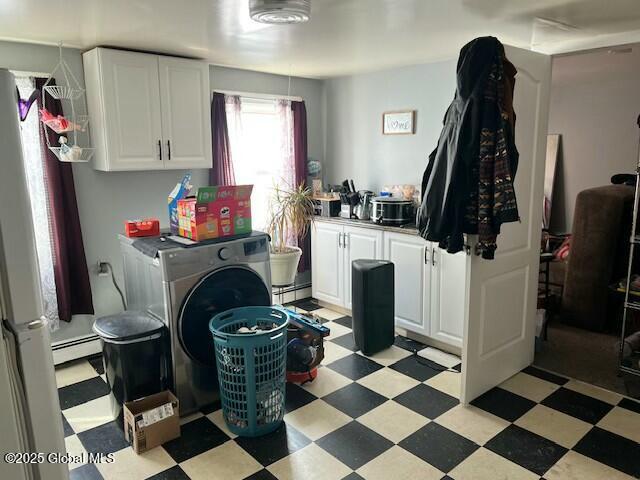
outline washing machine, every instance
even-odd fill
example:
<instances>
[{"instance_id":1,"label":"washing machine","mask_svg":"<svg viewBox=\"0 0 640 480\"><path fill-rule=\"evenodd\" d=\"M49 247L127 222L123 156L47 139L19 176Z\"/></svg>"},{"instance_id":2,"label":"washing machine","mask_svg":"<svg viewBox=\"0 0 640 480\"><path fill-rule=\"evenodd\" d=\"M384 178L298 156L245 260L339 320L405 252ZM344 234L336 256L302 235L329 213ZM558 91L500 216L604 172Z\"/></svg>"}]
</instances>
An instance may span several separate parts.
<instances>
[{"instance_id":1,"label":"washing machine","mask_svg":"<svg viewBox=\"0 0 640 480\"><path fill-rule=\"evenodd\" d=\"M126 249L125 260L125 285L129 296L131 277L137 277L131 287L140 290L132 296L140 300L128 308L143 308L164 320L170 333L173 390L180 403L180 415L187 415L215 403L219 398L219 394L212 335L209 330L209 321L215 315L228 309L243 306L266 306L272 304L269 253L269 238L266 233L253 232L250 236L236 239L215 241L200 245L162 249L151 262L142 252Z\"/></svg>"}]
</instances>

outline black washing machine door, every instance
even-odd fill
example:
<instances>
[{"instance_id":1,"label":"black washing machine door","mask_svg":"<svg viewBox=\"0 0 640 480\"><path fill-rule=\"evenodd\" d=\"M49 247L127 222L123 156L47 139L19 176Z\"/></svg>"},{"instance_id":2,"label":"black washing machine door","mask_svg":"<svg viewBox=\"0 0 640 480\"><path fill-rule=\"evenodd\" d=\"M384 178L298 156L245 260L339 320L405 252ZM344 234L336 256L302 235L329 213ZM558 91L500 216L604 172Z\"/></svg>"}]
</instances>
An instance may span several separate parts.
<instances>
[{"instance_id":1,"label":"black washing machine door","mask_svg":"<svg viewBox=\"0 0 640 480\"><path fill-rule=\"evenodd\" d=\"M271 295L261 277L253 271L247 268L239 266L225 268L211 272L200 280L190 291L183 303L178 321L178 336L184 352L194 361L206 366L215 367L215 360L212 336L209 329L209 321L217 314L233 308L247 306L271 306Z\"/></svg>"}]
</instances>

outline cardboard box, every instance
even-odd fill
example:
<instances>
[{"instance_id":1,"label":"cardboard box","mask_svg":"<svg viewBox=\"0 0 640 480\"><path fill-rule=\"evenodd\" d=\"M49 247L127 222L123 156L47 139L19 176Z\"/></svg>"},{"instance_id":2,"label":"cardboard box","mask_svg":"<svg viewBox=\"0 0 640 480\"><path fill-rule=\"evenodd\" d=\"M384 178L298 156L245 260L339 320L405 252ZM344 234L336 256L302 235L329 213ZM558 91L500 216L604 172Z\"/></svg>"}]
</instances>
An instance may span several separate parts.
<instances>
[{"instance_id":1,"label":"cardboard box","mask_svg":"<svg viewBox=\"0 0 640 480\"><path fill-rule=\"evenodd\" d=\"M250 233L252 229L251 218L251 203L250 199L253 185L241 185L239 186L216 186L199 188L196 196L183 199L178 201L178 209L179 235L197 241Z\"/></svg>"},{"instance_id":2,"label":"cardboard box","mask_svg":"<svg viewBox=\"0 0 640 480\"><path fill-rule=\"evenodd\" d=\"M179 406L177 398L168 390L133 401L124 403L124 424L125 438L137 454L142 453L180 436Z\"/></svg>"}]
</instances>

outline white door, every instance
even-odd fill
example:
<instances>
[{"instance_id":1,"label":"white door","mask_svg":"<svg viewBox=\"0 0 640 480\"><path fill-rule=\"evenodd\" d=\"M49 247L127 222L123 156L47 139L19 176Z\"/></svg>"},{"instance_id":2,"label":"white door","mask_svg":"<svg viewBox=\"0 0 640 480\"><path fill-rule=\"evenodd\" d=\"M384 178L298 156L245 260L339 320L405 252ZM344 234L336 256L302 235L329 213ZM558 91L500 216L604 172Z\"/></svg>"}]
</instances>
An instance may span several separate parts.
<instances>
[{"instance_id":1,"label":"white door","mask_svg":"<svg viewBox=\"0 0 640 480\"><path fill-rule=\"evenodd\" d=\"M209 66L203 62L184 59L159 56L158 60L159 64L160 92L162 116L163 157L165 161L165 168L173 169L194 168L212 168L210 103Z\"/></svg>"},{"instance_id":2,"label":"white door","mask_svg":"<svg viewBox=\"0 0 640 480\"><path fill-rule=\"evenodd\" d=\"M550 56L506 46L506 55L518 70L515 83L514 108L517 115L515 138L520 155L515 187L521 221L504 225L499 236L495 260L485 260L473 254L469 258L468 283L468 303L463 342L463 361L462 402L467 403L532 363L534 355L535 314L542 212L543 185L549 97L550 69Z\"/></svg>"},{"instance_id":3,"label":"white door","mask_svg":"<svg viewBox=\"0 0 640 480\"><path fill-rule=\"evenodd\" d=\"M394 262L395 321L396 325L407 330L429 336L429 313L430 298L429 285L430 265L428 264L429 244L419 236L401 233L385 232L384 237L384 259Z\"/></svg>"},{"instance_id":4,"label":"white door","mask_svg":"<svg viewBox=\"0 0 640 480\"><path fill-rule=\"evenodd\" d=\"M343 226L334 224L321 222L315 222L312 228L312 297L339 306L344 306L343 291L344 274L343 273L344 259L343 236Z\"/></svg>"},{"instance_id":5,"label":"white door","mask_svg":"<svg viewBox=\"0 0 640 480\"><path fill-rule=\"evenodd\" d=\"M459 252L455 254L449 254L445 250L437 248L437 244L433 244L430 258L432 266L431 275L431 302L430 337L456 347L461 347L462 343L466 296L466 272L467 256L465 252Z\"/></svg>"},{"instance_id":6,"label":"white door","mask_svg":"<svg viewBox=\"0 0 640 480\"><path fill-rule=\"evenodd\" d=\"M162 131L160 117L160 104L158 66L157 56L109 49L100 49L100 66L102 71L104 111L106 122L108 149L111 170L141 170L162 168L163 161L161 151Z\"/></svg>"},{"instance_id":7,"label":"white door","mask_svg":"<svg viewBox=\"0 0 640 480\"><path fill-rule=\"evenodd\" d=\"M382 242L383 234L381 230L344 226L345 255L344 268L344 306L348 309L352 309L352 261L359 259L381 259L383 250Z\"/></svg>"}]
</instances>

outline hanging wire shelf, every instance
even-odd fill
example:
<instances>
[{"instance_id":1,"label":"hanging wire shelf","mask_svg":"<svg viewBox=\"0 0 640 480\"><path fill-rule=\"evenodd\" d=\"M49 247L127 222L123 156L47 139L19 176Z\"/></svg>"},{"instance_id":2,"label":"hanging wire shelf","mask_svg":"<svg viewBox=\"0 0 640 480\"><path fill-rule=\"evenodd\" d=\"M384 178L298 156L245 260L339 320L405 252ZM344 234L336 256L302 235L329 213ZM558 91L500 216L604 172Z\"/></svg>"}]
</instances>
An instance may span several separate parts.
<instances>
[{"instance_id":1,"label":"hanging wire shelf","mask_svg":"<svg viewBox=\"0 0 640 480\"><path fill-rule=\"evenodd\" d=\"M81 88L74 87L67 85L48 85L43 87L43 90L48 93L55 99L61 100L65 99L72 100L77 100L83 95L85 90Z\"/></svg>"},{"instance_id":2,"label":"hanging wire shelf","mask_svg":"<svg viewBox=\"0 0 640 480\"><path fill-rule=\"evenodd\" d=\"M55 154L59 161L67 163L85 163L90 161L95 151L95 148L85 147L70 147L67 151L62 147L58 147L48 146L49 150Z\"/></svg>"},{"instance_id":3,"label":"hanging wire shelf","mask_svg":"<svg viewBox=\"0 0 640 480\"><path fill-rule=\"evenodd\" d=\"M80 135L80 143L78 133L86 132L89 121L88 114L75 114L79 104L85 107L79 111L86 111L85 90L80 84L62 55L62 43L59 43L59 62L53 70L43 86L42 105L40 113L40 120L48 128L59 135L57 144L55 144L50 134L44 135L48 149L62 162L89 162L96 150L85 143L89 141L87 135ZM47 108L47 98L50 103L52 99L60 101L66 114L54 116ZM62 74L58 79L61 83L55 84L55 74ZM50 107L51 111L56 112L55 108Z\"/></svg>"}]
</instances>

